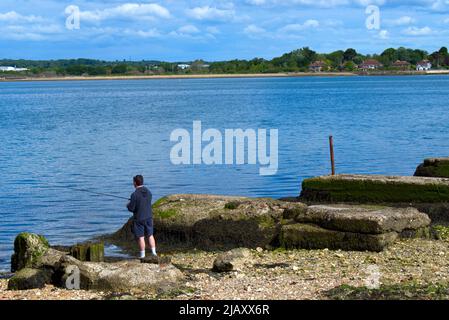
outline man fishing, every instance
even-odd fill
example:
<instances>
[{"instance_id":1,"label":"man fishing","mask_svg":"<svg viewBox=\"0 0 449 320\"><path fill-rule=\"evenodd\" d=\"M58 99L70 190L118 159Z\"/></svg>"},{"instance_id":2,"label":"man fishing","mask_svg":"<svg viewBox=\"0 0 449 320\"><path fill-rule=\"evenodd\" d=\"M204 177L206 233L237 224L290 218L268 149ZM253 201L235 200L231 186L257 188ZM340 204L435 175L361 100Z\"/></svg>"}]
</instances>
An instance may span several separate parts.
<instances>
[{"instance_id":1,"label":"man fishing","mask_svg":"<svg viewBox=\"0 0 449 320\"><path fill-rule=\"evenodd\" d=\"M132 194L129 202L127 205L128 210L133 213L133 221L132 230L138 244L140 252L140 258L145 260L145 239L147 237L151 248L152 256L157 257L155 240L153 234L153 218L151 201L152 203L152 194L149 189L144 186L144 179L142 175L136 175L133 179L133 183L135 190Z\"/></svg>"}]
</instances>

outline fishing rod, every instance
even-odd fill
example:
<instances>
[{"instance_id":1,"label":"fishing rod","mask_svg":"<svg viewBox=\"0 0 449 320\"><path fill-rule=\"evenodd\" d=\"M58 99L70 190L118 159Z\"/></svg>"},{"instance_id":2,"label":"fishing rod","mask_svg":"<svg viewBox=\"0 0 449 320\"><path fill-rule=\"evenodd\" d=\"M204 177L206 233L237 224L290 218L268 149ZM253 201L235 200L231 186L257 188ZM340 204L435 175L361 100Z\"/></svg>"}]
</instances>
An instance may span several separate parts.
<instances>
[{"instance_id":1,"label":"fishing rod","mask_svg":"<svg viewBox=\"0 0 449 320\"><path fill-rule=\"evenodd\" d=\"M110 197L125 200L129 200L131 199L120 196L115 195L106 193L95 192L90 190L77 188L66 186L52 185L52 186L60 188L70 189L70 190L82 192L98 195Z\"/></svg>"}]
</instances>

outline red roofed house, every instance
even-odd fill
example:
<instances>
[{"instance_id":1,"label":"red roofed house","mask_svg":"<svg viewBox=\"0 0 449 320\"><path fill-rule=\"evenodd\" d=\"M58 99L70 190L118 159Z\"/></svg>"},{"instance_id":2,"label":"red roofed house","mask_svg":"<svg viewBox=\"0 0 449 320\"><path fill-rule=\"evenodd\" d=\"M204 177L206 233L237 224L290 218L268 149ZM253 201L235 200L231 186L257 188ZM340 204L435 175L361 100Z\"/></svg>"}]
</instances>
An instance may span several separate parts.
<instances>
[{"instance_id":1,"label":"red roofed house","mask_svg":"<svg viewBox=\"0 0 449 320\"><path fill-rule=\"evenodd\" d=\"M378 61L374 59L366 59L360 66L359 64L359 69L366 70L364 71L371 70L376 70L384 66Z\"/></svg>"},{"instance_id":2,"label":"red roofed house","mask_svg":"<svg viewBox=\"0 0 449 320\"><path fill-rule=\"evenodd\" d=\"M321 72L328 67L326 63L323 61L316 61L309 66L309 71L314 72Z\"/></svg>"},{"instance_id":3,"label":"red roofed house","mask_svg":"<svg viewBox=\"0 0 449 320\"><path fill-rule=\"evenodd\" d=\"M411 65L409 62L405 61L398 60L392 64L392 67L403 70L409 70Z\"/></svg>"}]
</instances>

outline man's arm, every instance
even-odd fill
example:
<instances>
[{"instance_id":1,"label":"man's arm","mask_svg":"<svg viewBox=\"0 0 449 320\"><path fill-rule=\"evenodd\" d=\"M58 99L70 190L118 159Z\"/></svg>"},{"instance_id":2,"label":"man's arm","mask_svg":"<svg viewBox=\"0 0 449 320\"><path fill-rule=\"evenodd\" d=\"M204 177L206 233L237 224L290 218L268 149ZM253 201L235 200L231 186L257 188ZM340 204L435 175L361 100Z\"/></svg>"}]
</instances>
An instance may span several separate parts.
<instances>
[{"instance_id":1,"label":"man's arm","mask_svg":"<svg viewBox=\"0 0 449 320\"><path fill-rule=\"evenodd\" d=\"M133 214L136 208L136 198L134 192L131 196L129 203L128 202L127 207L128 211L133 212Z\"/></svg>"}]
</instances>

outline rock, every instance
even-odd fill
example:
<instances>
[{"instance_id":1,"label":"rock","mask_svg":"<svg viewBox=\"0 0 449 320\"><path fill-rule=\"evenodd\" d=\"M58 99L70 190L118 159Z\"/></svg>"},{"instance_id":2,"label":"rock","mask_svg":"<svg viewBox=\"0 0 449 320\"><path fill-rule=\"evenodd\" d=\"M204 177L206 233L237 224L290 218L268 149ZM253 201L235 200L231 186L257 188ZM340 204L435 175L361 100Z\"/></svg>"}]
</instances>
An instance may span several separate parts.
<instances>
[{"instance_id":1,"label":"rock","mask_svg":"<svg viewBox=\"0 0 449 320\"><path fill-rule=\"evenodd\" d=\"M423 163L418 166L415 172L414 176L429 177L438 177L449 178L449 158L433 158L429 159L425 159Z\"/></svg>"},{"instance_id":2,"label":"rock","mask_svg":"<svg viewBox=\"0 0 449 320\"><path fill-rule=\"evenodd\" d=\"M70 254L75 258L81 261L100 262L104 261L104 242L98 242L94 243L90 242L88 243L78 244L71 247Z\"/></svg>"},{"instance_id":3,"label":"rock","mask_svg":"<svg viewBox=\"0 0 449 320\"><path fill-rule=\"evenodd\" d=\"M285 211L290 210L286 215L293 215L305 208L305 204L297 203L291 203L270 199L255 199L239 197L204 195L172 195L161 199L153 205L155 233L160 243L197 247L208 250L217 249L226 249L240 247L254 248L259 247L265 247L277 241L282 220ZM114 234L103 239L108 242L123 247L130 244L134 245L134 237L131 231L132 220L130 220L118 231Z\"/></svg>"},{"instance_id":4,"label":"rock","mask_svg":"<svg viewBox=\"0 0 449 320\"><path fill-rule=\"evenodd\" d=\"M300 223L311 223L327 229L357 233L372 234L381 234L391 232L396 232L400 233L405 230L416 230L430 226L430 218L425 214L413 208L395 208L376 206L361 206L339 205L318 205L316 206L311 206L304 212L297 215L294 219Z\"/></svg>"},{"instance_id":5,"label":"rock","mask_svg":"<svg viewBox=\"0 0 449 320\"><path fill-rule=\"evenodd\" d=\"M49 268L54 270L58 268L61 258L67 255L69 253L59 251L52 248L49 248L45 254L43 254L40 260L39 265L41 267Z\"/></svg>"},{"instance_id":6,"label":"rock","mask_svg":"<svg viewBox=\"0 0 449 320\"><path fill-rule=\"evenodd\" d=\"M70 266L75 266L79 269L80 275L80 289L93 290L110 291L125 292L137 290L148 291L148 292L176 288L184 278L183 273L172 265L163 266L152 264L142 263L138 260L127 260L113 263L99 262L82 262L70 256L66 256L61 259L58 275L60 278L59 285L64 286L67 279L71 272L68 271Z\"/></svg>"},{"instance_id":7,"label":"rock","mask_svg":"<svg viewBox=\"0 0 449 320\"><path fill-rule=\"evenodd\" d=\"M148 263L155 264L166 265L171 263L171 257L169 256L157 256L149 255L151 256L147 256L144 258L140 259L141 263Z\"/></svg>"},{"instance_id":8,"label":"rock","mask_svg":"<svg viewBox=\"0 0 449 320\"><path fill-rule=\"evenodd\" d=\"M51 282L53 272L48 269L41 269L23 268L15 274L8 282L8 290L21 290L38 289L42 288L47 284Z\"/></svg>"},{"instance_id":9,"label":"rock","mask_svg":"<svg viewBox=\"0 0 449 320\"><path fill-rule=\"evenodd\" d=\"M11 258L11 271L14 272L18 271L24 268L38 267L40 263L42 256L47 252L49 248L49 244L47 240L43 236L30 233L21 233L16 236L14 243L14 252Z\"/></svg>"},{"instance_id":10,"label":"rock","mask_svg":"<svg viewBox=\"0 0 449 320\"><path fill-rule=\"evenodd\" d=\"M379 252L392 243L398 238L398 233L392 232L381 234L367 234L347 232L338 231L325 229L315 225L296 223L298 224L284 225L281 230L280 241L282 246L288 249L296 248L307 249L334 249L362 251L372 251Z\"/></svg>"},{"instance_id":11,"label":"rock","mask_svg":"<svg viewBox=\"0 0 449 320\"><path fill-rule=\"evenodd\" d=\"M217 257L214 261L212 270L216 272L226 272L240 270L246 265L252 263L251 257L251 253L248 249L242 248L237 248L219 255Z\"/></svg>"},{"instance_id":12,"label":"rock","mask_svg":"<svg viewBox=\"0 0 449 320\"><path fill-rule=\"evenodd\" d=\"M324 176L304 180L302 185L301 200L309 203L320 202L334 203L338 202L373 203L405 203L409 204L422 203L434 203L449 202L449 179L445 178L413 177L361 175L337 175L335 176Z\"/></svg>"}]
</instances>

